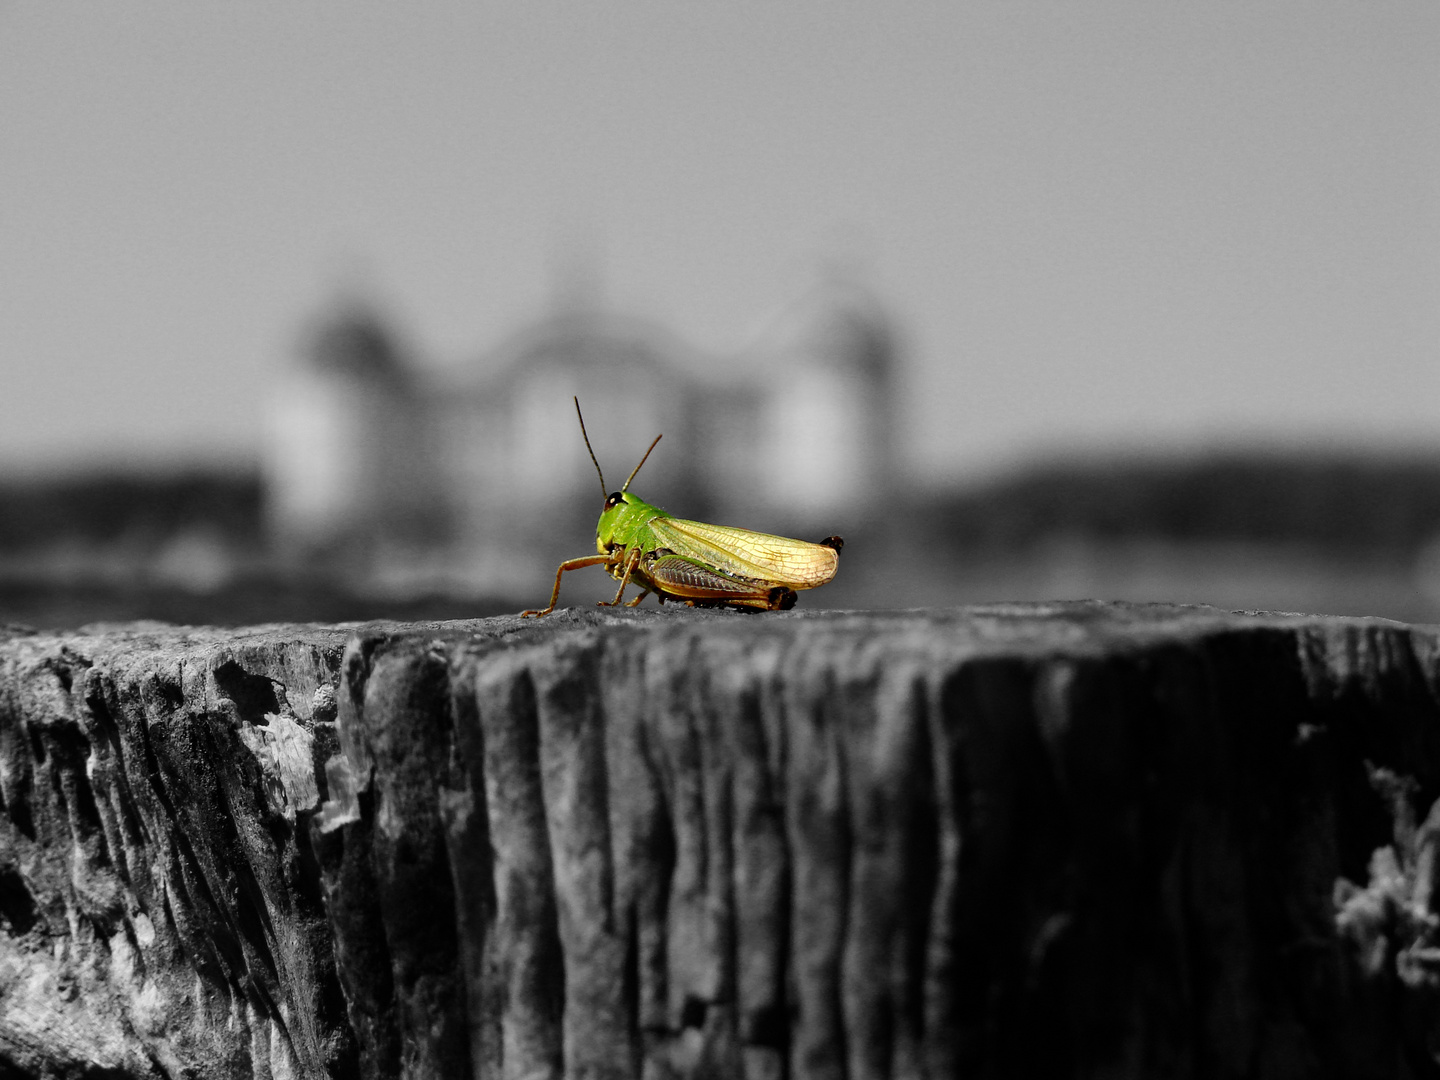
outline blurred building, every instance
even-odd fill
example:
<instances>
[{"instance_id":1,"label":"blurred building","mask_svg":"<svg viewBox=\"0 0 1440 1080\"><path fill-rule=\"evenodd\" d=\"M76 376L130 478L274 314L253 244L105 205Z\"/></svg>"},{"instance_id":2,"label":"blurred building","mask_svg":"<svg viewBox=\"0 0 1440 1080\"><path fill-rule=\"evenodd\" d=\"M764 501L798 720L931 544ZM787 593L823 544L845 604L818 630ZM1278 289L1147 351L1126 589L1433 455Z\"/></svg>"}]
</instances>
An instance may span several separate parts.
<instances>
[{"instance_id":1,"label":"blurred building","mask_svg":"<svg viewBox=\"0 0 1440 1080\"><path fill-rule=\"evenodd\" d=\"M308 338L301 356L277 389L264 465L268 526L278 555L291 560L349 558L384 572L458 574L477 587L553 571L555 550L582 554L604 495L582 440L571 398L578 395L608 490L618 489L657 433L666 435L634 483L634 490L678 514L818 537L847 528L879 491L894 491L901 481L893 440L895 349L889 322L873 295L850 282L827 281L800 298L736 356L706 354L655 323L571 301L455 369L419 365L372 310L351 305L333 313Z\"/></svg>"}]
</instances>

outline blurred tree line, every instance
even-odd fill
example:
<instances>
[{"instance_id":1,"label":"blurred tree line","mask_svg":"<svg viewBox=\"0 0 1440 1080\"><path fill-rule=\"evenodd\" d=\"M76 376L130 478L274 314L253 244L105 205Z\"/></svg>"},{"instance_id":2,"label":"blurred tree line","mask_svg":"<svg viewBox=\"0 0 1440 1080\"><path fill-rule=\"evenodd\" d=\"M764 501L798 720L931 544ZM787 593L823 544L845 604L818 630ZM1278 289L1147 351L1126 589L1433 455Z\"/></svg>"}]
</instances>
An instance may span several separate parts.
<instances>
[{"instance_id":1,"label":"blurred tree line","mask_svg":"<svg viewBox=\"0 0 1440 1080\"><path fill-rule=\"evenodd\" d=\"M143 547L150 543L157 547L192 529L217 531L239 548L261 545L264 495L259 472L222 473L193 470L171 474L114 472L0 482L0 551L23 551L66 541L99 546L118 543Z\"/></svg>"},{"instance_id":2,"label":"blurred tree line","mask_svg":"<svg viewBox=\"0 0 1440 1080\"><path fill-rule=\"evenodd\" d=\"M1174 460L1124 458L1040 464L1004 478L941 498L917 515L933 542L970 551L1020 551L1060 534L1100 541L1141 538L1175 541L1299 544L1355 556L1409 556L1440 534L1440 461L1421 457L1395 458L1334 453L1235 453Z\"/></svg>"}]
</instances>

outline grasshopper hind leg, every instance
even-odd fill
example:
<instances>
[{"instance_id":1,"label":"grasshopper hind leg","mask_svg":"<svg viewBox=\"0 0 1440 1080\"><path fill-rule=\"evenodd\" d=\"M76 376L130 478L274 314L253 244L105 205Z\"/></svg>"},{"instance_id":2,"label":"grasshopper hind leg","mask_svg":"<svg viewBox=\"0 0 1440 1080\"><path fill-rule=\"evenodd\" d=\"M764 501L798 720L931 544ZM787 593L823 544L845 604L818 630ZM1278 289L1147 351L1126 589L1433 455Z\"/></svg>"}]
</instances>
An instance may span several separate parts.
<instances>
[{"instance_id":1,"label":"grasshopper hind leg","mask_svg":"<svg viewBox=\"0 0 1440 1080\"><path fill-rule=\"evenodd\" d=\"M786 610L795 605L796 592L789 587L727 574L675 553L663 550L650 556L645 563L645 574L662 598L683 602L692 607L732 607L750 611Z\"/></svg>"}]
</instances>

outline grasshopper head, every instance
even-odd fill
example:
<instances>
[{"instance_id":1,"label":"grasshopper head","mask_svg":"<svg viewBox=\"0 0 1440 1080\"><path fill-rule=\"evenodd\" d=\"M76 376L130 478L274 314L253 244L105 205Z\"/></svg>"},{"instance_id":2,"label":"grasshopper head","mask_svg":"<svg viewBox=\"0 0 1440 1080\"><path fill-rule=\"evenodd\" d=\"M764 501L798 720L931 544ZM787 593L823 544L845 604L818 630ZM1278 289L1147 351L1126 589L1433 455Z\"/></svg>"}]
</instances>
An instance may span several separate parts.
<instances>
[{"instance_id":1,"label":"grasshopper head","mask_svg":"<svg viewBox=\"0 0 1440 1080\"><path fill-rule=\"evenodd\" d=\"M627 547L635 543L644 524L656 516L668 516L663 510L647 502L633 493L622 490L608 495L597 525L597 551L606 555L618 546Z\"/></svg>"},{"instance_id":2,"label":"grasshopper head","mask_svg":"<svg viewBox=\"0 0 1440 1080\"><path fill-rule=\"evenodd\" d=\"M658 434L620 490L607 495L597 527L597 551L602 554L609 554L617 545L628 545L633 539L636 515L631 508L637 506L655 510L638 497L628 493L628 487L662 437ZM590 445L578 401L576 396L575 405L585 443L600 480L603 492L605 487L603 473ZM640 511L639 522L644 521L644 511Z\"/></svg>"},{"instance_id":3,"label":"grasshopper head","mask_svg":"<svg viewBox=\"0 0 1440 1080\"><path fill-rule=\"evenodd\" d=\"M597 551L604 554L612 550L617 544L616 536L621 519L632 497L627 492L619 491L610 494L607 498L597 525Z\"/></svg>"}]
</instances>

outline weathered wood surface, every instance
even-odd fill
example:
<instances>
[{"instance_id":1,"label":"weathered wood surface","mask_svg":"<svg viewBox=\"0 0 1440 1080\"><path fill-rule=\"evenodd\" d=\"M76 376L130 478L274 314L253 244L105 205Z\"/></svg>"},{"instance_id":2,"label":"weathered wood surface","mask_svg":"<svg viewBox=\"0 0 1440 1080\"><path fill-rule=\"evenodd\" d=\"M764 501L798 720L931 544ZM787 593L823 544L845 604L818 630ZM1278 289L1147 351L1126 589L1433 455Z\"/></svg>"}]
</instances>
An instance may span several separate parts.
<instances>
[{"instance_id":1,"label":"weathered wood surface","mask_svg":"<svg viewBox=\"0 0 1440 1080\"><path fill-rule=\"evenodd\" d=\"M0 1076L483 1077L1416 1076L1433 1074L1440 1029L1434 896L1440 815L1425 816L1440 790L1440 631L1379 621L1078 604L893 614L808 612L755 616L673 610L561 613L547 619L346 628L291 626L232 631L122 626L62 637L0 631Z\"/></svg>"}]
</instances>

